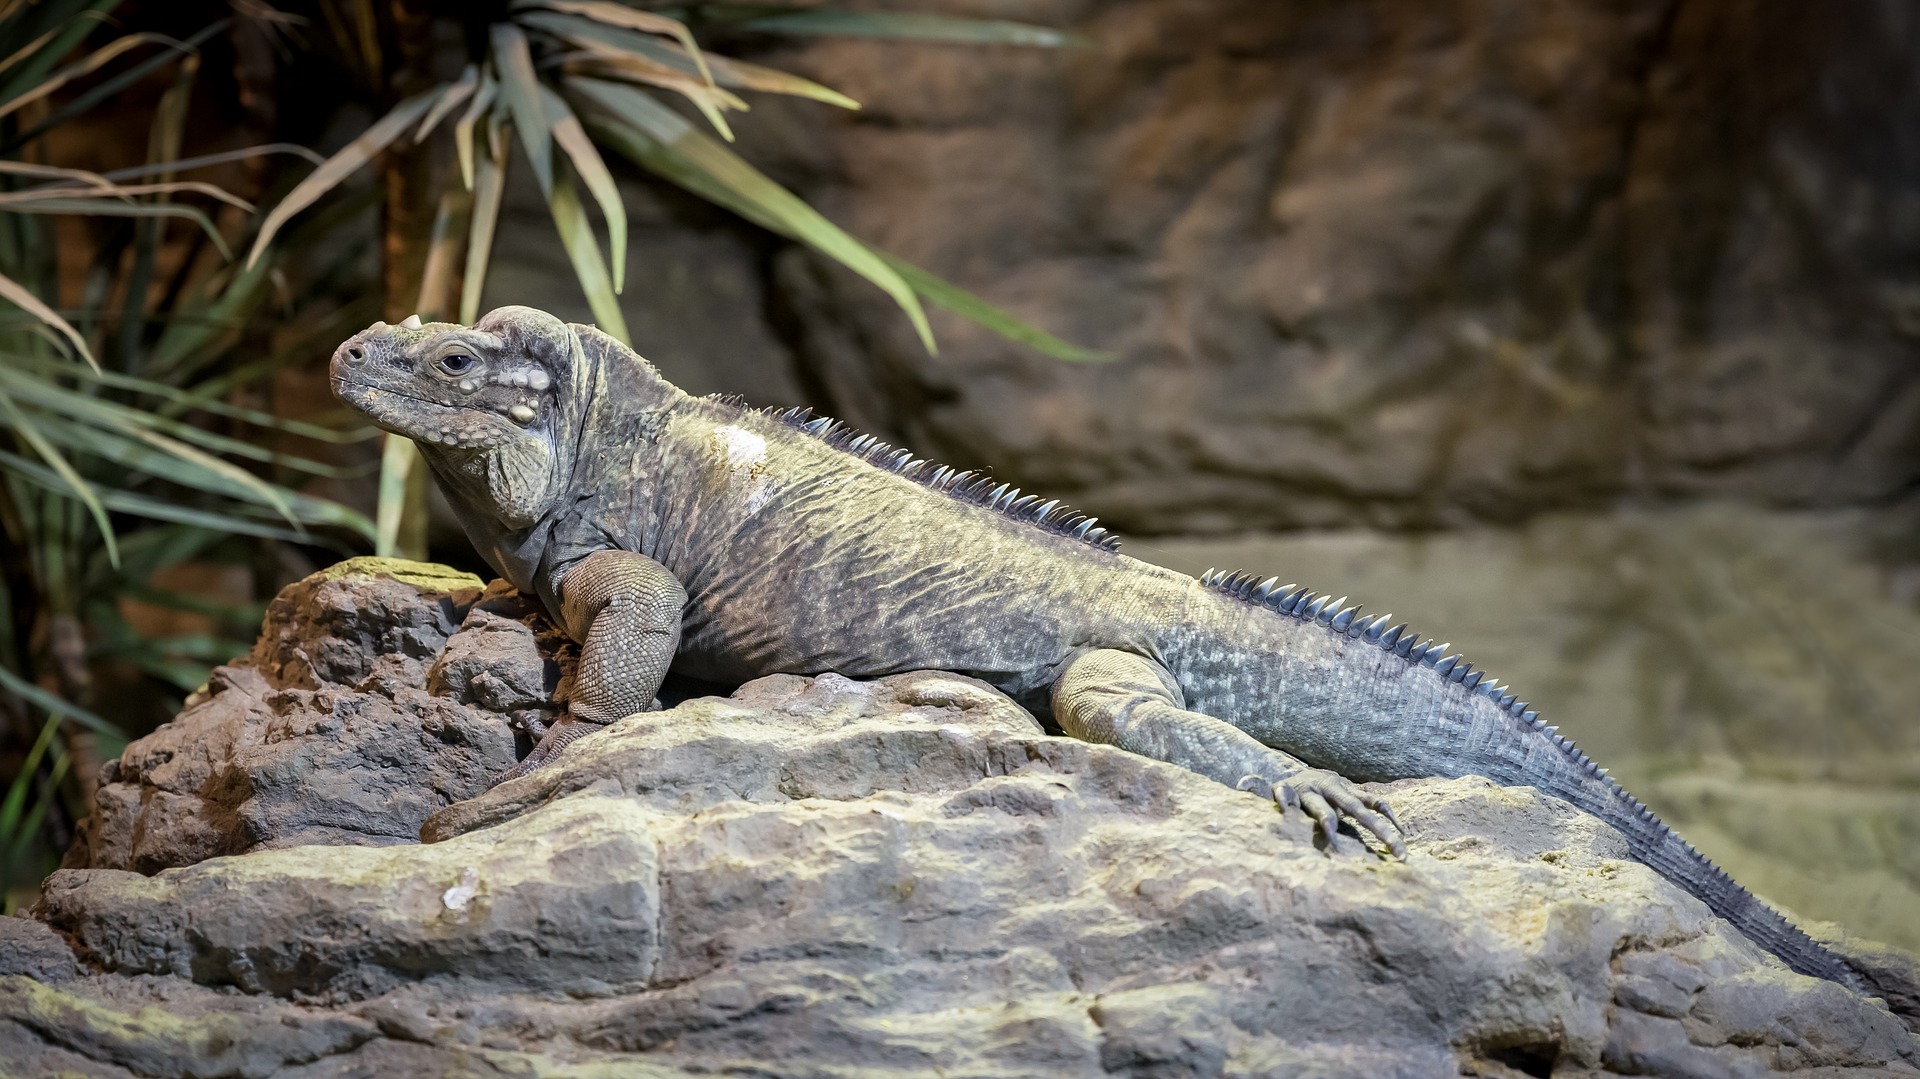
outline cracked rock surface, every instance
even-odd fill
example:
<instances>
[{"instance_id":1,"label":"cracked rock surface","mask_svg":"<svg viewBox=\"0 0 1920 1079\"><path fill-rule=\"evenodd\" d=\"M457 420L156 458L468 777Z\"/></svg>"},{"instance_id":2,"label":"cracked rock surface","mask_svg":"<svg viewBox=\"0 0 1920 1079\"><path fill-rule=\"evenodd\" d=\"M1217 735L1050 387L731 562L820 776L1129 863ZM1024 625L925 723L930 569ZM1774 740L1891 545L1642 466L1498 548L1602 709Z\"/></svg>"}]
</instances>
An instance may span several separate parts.
<instances>
[{"instance_id":1,"label":"cracked rock surface","mask_svg":"<svg viewBox=\"0 0 1920 1079\"><path fill-rule=\"evenodd\" d=\"M0 918L0 1059L16 1074L179 1076L865 1074L983 1075L1568 1076L1920 1075L1913 957L1838 936L1895 1008L1788 971L1650 870L1626 859L1619 836L1557 800L1473 778L1394 784L1413 850L1406 863L1324 854L1304 820L1169 765L1057 737L985 684L934 671L868 681L782 675L624 720L577 743L551 768L483 793L486 778L514 759L509 718L561 684L568 655L539 614L508 591L430 567L359 559L290 587L270 611L261 644L168 727L132 746L105 788L100 818L28 918Z\"/></svg>"},{"instance_id":2,"label":"cracked rock surface","mask_svg":"<svg viewBox=\"0 0 1920 1079\"><path fill-rule=\"evenodd\" d=\"M135 743L105 769L96 809L65 865L151 873L217 856L288 846L416 843L420 823L437 807L478 793L516 759L514 733L500 715L540 705L553 694L574 653L534 600L525 600L502 583L485 590L479 578L435 565L358 557L290 585L270 604L259 639L249 654L217 670L176 719Z\"/></svg>"}]
</instances>

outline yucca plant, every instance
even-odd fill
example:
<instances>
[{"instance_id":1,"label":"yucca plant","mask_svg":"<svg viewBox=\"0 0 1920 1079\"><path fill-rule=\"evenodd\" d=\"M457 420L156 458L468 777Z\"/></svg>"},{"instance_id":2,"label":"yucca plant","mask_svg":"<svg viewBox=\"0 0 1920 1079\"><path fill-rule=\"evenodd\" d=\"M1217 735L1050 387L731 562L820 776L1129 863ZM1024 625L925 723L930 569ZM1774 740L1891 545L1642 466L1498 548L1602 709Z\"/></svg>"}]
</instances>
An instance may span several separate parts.
<instances>
[{"instance_id":1,"label":"yucca plant","mask_svg":"<svg viewBox=\"0 0 1920 1079\"><path fill-rule=\"evenodd\" d=\"M859 103L813 80L702 49L696 31L794 35L839 34L952 43L998 43L1051 48L1073 43L1067 35L1039 26L915 13L853 11L811 4L617 3L610 0L515 0L489 16L469 16L468 36L479 52L457 78L413 93L395 105L276 204L255 240L249 263L265 256L281 227L365 165L422 144L442 128L450 130L462 188L441 194L414 309L424 317L477 318L513 144L545 198L565 250L600 329L629 340L617 299L625 280L627 214L604 155L607 151L781 236L806 244L864 277L893 298L930 352L936 345L921 303L925 300L1062 360L1099 359L910 264L850 236L734 152L728 115L749 109L744 93L780 94L851 110ZM315 19L333 36L335 49L371 73L382 67L381 29L424 37L417 10L396 1L382 18L371 3L318 0ZM415 537L423 535L420 470L406 440L389 438L384 458L379 516L381 553L422 554ZM603 219L608 248L603 252L582 196L582 188ZM713 132L666 104L663 93L687 102Z\"/></svg>"},{"instance_id":2,"label":"yucca plant","mask_svg":"<svg viewBox=\"0 0 1920 1079\"><path fill-rule=\"evenodd\" d=\"M45 0L0 5L0 286L0 360L0 526L7 540L0 562L0 714L13 748L25 748L0 799L0 880L9 887L39 878L63 836L49 826L84 814L100 757L117 753L126 733L97 709L92 678L103 666L130 669L184 693L203 681L207 667L244 649L259 606L167 591L152 585L155 574L190 559L242 557L247 543L372 537L372 523L362 515L291 489L303 477L341 474L338 468L277 448L288 437L337 442L362 436L287 420L232 403L228 394L271 370L285 355L245 355L235 348L242 326L268 299L274 267L265 260L243 270L232 258L231 243L250 226L252 206L219 186L179 176L258 154L306 151L271 145L183 160L180 153L189 98L199 72L196 46L225 27L217 22L185 42L150 33L117 35L95 46L114 0ZM48 136L116 92L170 73L171 82L153 109L146 163L103 175L45 161ZM122 616L122 597L197 614L213 631L144 637ZM170 242L169 222L192 226Z\"/></svg>"}]
</instances>

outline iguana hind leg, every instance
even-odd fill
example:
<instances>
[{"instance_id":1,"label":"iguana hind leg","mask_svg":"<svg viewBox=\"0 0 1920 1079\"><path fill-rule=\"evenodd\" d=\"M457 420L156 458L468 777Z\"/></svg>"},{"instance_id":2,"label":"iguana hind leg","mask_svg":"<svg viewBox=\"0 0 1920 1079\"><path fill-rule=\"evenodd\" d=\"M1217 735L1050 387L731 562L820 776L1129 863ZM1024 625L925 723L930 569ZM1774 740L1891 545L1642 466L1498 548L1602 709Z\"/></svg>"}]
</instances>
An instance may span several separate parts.
<instances>
[{"instance_id":1,"label":"iguana hind leg","mask_svg":"<svg viewBox=\"0 0 1920 1079\"><path fill-rule=\"evenodd\" d=\"M494 782L516 778L553 761L570 742L625 716L649 709L678 647L686 591L664 566L642 555L617 549L593 553L568 570L559 584L560 618L567 632L582 646L566 717L547 728L531 754Z\"/></svg>"},{"instance_id":2,"label":"iguana hind leg","mask_svg":"<svg viewBox=\"0 0 1920 1079\"><path fill-rule=\"evenodd\" d=\"M1313 768L1285 753L1265 745L1228 722L1184 709L1184 696L1170 672L1156 662L1131 652L1096 648L1073 658L1051 688L1054 717L1068 734L1089 741L1105 743L1184 767L1229 786L1259 791L1284 807L1300 808L1310 816L1333 850L1342 849L1337 830L1341 813L1373 833L1395 856L1406 857L1405 839L1385 800L1332 772Z\"/></svg>"}]
</instances>

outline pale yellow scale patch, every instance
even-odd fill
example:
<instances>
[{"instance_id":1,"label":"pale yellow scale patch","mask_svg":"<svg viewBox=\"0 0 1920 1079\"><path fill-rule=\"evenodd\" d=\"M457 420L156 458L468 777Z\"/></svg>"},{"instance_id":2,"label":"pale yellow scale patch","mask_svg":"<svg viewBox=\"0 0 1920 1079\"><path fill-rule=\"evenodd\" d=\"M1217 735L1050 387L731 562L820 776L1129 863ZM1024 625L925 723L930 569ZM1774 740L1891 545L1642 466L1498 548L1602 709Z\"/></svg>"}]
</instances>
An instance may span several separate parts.
<instances>
[{"instance_id":1,"label":"pale yellow scale patch","mask_svg":"<svg viewBox=\"0 0 1920 1079\"><path fill-rule=\"evenodd\" d=\"M714 428L710 440L713 452L728 473L730 489L745 494L748 512L757 512L772 496L772 483L767 474L767 443L761 436L733 424Z\"/></svg>"}]
</instances>

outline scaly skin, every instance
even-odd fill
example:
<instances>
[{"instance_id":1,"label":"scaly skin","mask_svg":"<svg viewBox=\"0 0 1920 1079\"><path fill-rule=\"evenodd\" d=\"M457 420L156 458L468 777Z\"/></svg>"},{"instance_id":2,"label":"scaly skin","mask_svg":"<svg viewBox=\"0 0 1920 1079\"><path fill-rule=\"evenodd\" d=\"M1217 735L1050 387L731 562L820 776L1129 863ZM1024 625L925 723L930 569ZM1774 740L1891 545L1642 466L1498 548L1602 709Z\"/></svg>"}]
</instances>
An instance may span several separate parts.
<instances>
[{"instance_id":1,"label":"scaly skin","mask_svg":"<svg viewBox=\"0 0 1920 1079\"><path fill-rule=\"evenodd\" d=\"M872 677L920 668L959 671L990 682L1069 734L1162 759L1307 812L1330 849L1353 845L1337 831L1342 814L1401 857L1405 839L1386 801L1351 782L1474 774L1555 794L1622 830L1634 856L1680 885L1796 970L1860 988L1851 969L1720 872L1525 707L1436 644L1293 587L1234 574L1197 579L1121 556L1088 519L921 461L795 412L769 413L681 392L616 340L528 308L501 308L472 326L378 323L340 346L331 363L336 394L385 429L415 440L481 555L518 588L537 592L584 648L568 714L503 781L544 765L581 734L648 707L669 665L694 677L733 683L776 672Z\"/></svg>"}]
</instances>

